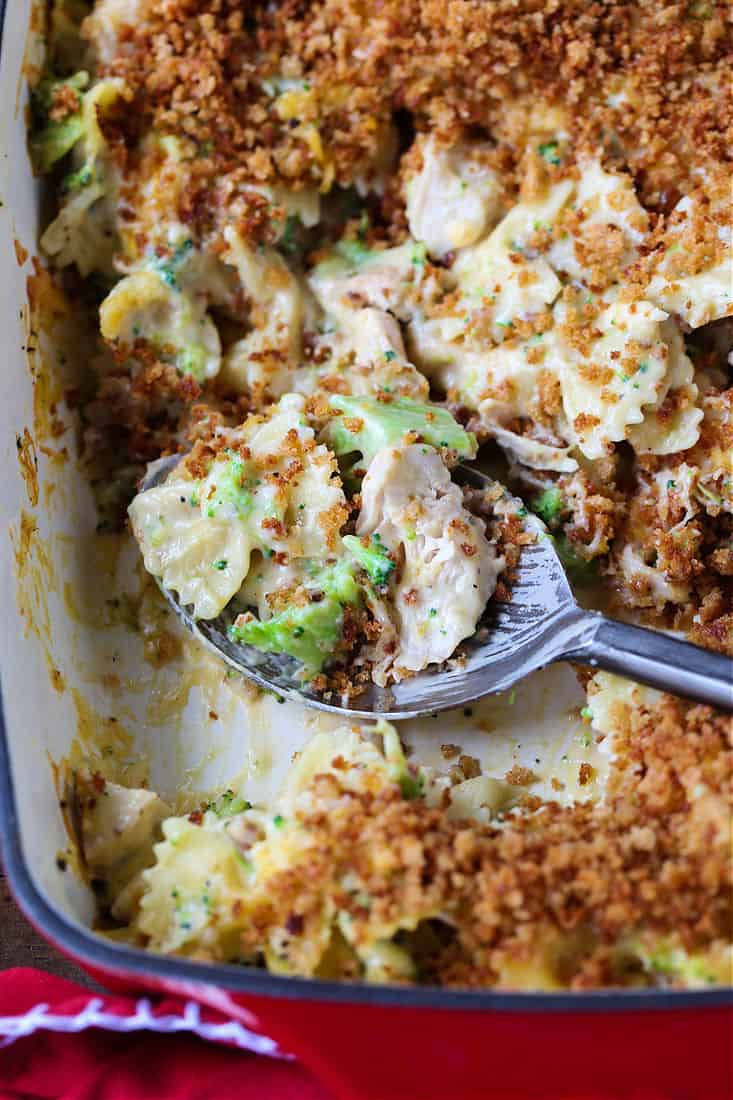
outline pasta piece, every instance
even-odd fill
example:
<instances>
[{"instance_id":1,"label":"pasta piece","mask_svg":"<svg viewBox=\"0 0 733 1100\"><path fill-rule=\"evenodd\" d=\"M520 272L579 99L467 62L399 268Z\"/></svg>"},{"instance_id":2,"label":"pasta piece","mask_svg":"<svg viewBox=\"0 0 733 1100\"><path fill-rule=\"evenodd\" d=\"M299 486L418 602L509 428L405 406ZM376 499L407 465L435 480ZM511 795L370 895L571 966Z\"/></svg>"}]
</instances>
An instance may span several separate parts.
<instances>
[{"instance_id":1,"label":"pasta piece","mask_svg":"<svg viewBox=\"0 0 733 1100\"><path fill-rule=\"evenodd\" d=\"M160 833L161 822L170 814L170 808L153 792L142 788L129 789L105 779L100 775L83 769L73 775L73 797L78 810L79 838L86 868L90 878L104 884L105 901L110 905L112 915L121 920L130 920L144 887L141 872L154 862L153 846Z\"/></svg>"},{"instance_id":2,"label":"pasta piece","mask_svg":"<svg viewBox=\"0 0 733 1100\"><path fill-rule=\"evenodd\" d=\"M688 449L696 443L704 413L697 403L698 388L694 381L694 366L684 350L684 343L675 320L669 319L662 323L662 333L669 349L669 360L666 375L654 406L644 411L644 418L641 424L631 427L627 434L628 440L638 454L671 454Z\"/></svg>"},{"instance_id":3,"label":"pasta piece","mask_svg":"<svg viewBox=\"0 0 733 1100\"><path fill-rule=\"evenodd\" d=\"M157 271L140 270L120 280L100 306L100 327L103 338L125 352L132 353L137 340L145 340L164 361L171 361L182 375L190 375L199 382L213 377L220 371L221 347L218 331L206 312L205 304L183 291L178 284Z\"/></svg>"},{"instance_id":4,"label":"pasta piece","mask_svg":"<svg viewBox=\"0 0 733 1100\"><path fill-rule=\"evenodd\" d=\"M731 251L730 198L730 184L728 174L724 173L705 182L695 191L680 200L671 215L661 249L653 258L653 274L646 292L648 297L663 309L677 316L692 329L733 313L733 255Z\"/></svg>"},{"instance_id":5,"label":"pasta piece","mask_svg":"<svg viewBox=\"0 0 733 1100\"><path fill-rule=\"evenodd\" d=\"M303 290L278 253L272 249L255 250L230 227L223 231L228 248L221 257L237 270L241 286L249 299L252 331L229 349L225 358L222 377L235 391L260 395L266 393L275 399L292 389L292 374L300 359L304 303Z\"/></svg>"},{"instance_id":6,"label":"pasta piece","mask_svg":"<svg viewBox=\"0 0 733 1100\"><path fill-rule=\"evenodd\" d=\"M130 94L123 81L114 79L100 82L84 94L82 112L82 134L73 151L74 170L66 179L66 197L56 217L41 236L41 248L59 268L75 264L83 277L96 270L110 275L114 270L112 262L117 243L114 209L118 184L118 171L108 149L99 121L100 115L112 109L120 100L129 100Z\"/></svg>"},{"instance_id":7,"label":"pasta piece","mask_svg":"<svg viewBox=\"0 0 733 1100\"><path fill-rule=\"evenodd\" d=\"M557 185L541 200L519 203L509 212L485 241L460 253L451 271L461 297L466 319L461 338L484 340L487 335L497 344L512 337L512 330L518 322L542 313L553 303L561 289L560 280L541 256L530 256L524 244L533 233L535 224L552 220L569 200L572 192L572 183L568 181Z\"/></svg>"},{"instance_id":8,"label":"pasta piece","mask_svg":"<svg viewBox=\"0 0 733 1100\"><path fill-rule=\"evenodd\" d=\"M377 794L395 785L406 799L421 792L422 782L408 763L394 727L380 722L371 737L347 728L315 735L300 753L277 800L274 815L251 809L233 809L232 800L211 804L196 823L187 818L169 818L163 825L164 840L155 846L155 865L143 874L145 889L133 927L149 937L151 950L230 960L246 955L241 936L256 937L256 918L276 877L317 855L308 829L300 826L297 815L320 808L330 810L319 785L331 775L348 791ZM368 980L383 980L401 969L405 977L414 973L408 955L390 940L401 927L414 927L414 913L386 922L375 915L365 933L356 938L344 910L325 891L292 932L272 924L257 944L271 971L315 974L335 937L344 937Z\"/></svg>"},{"instance_id":9,"label":"pasta piece","mask_svg":"<svg viewBox=\"0 0 733 1100\"><path fill-rule=\"evenodd\" d=\"M564 412L567 419L569 438L590 459L600 459L614 443L626 438L630 429L644 421L646 406L657 406L660 394L668 388L671 351L667 338L675 335L662 327L667 315L647 301L627 301L609 291L602 301L594 305L594 316L588 317L577 297L559 303L555 311L558 334L555 365L561 387Z\"/></svg>"},{"instance_id":10,"label":"pasta piece","mask_svg":"<svg viewBox=\"0 0 733 1100\"><path fill-rule=\"evenodd\" d=\"M543 254L554 270L565 278L581 282L596 291L620 280L624 269L639 258L639 247L644 240L649 228L648 216L636 196L630 176L612 174L604 171L599 161L585 158L579 162L580 176L573 198L572 207L565 207L555 225L538 222L538 230L551 230L551 245Z\"/></svg>"},{"instance_id":11,"label":"pasta piece","mask_svg":"<svg viewBox=\"0 0 733 1100\"><path fill-rule=\"evenodd\" d=\"M334 476L335 462L325 447L314 444L314 431L304 422L304 398L288 394L267 418L251 417L239 430L222 432L218 440L220 448L203 478L193 476L184 461L161 487L138 494L130 507L131 522L148 570L179 595L182 602L193 606L195 617L209 619L218 615L243 585L254 549L270 557L277 553L286 558L311 557L323 560L335 554L339 530L346 516L340 480ZM307 453L309 462L300 461Z\"/></svg>"}]
</instances>

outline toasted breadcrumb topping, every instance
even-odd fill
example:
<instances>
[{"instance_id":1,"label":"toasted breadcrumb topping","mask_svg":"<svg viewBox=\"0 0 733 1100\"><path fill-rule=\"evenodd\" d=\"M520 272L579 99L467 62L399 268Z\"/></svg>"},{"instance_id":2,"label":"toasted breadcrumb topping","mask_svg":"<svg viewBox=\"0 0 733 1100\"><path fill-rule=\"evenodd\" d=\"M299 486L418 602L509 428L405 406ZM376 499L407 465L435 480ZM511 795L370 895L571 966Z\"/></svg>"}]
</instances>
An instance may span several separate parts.
<instances>
[{"instance_id":1,"label":"toasted breadcrumb topping","mask_svg":"<svg viewBox=\"0 0 733 1100\"><path fill-rule=\"evenodd\" d=\"M731 902L730 818L731 724L724 715L665 696L657 706L631 707L618 703L615 759L604 801L564 806L526 796L523 808L497 827L450 820L442 808L431 808L418 798L406 804L397 785L373 795L343 788L334 774L314 780L314 810L297 815L315 839L302 863L297 861L268 880L268 900L253 915L242 946L249 950L297 913L306 927L330 895L348 912L358 944L360 922L388 926L410 914L440 912L453 931L444 947L438 945L423 962L425 978L462 986L511 985L513 967L542 955L559 935L576 946L556 961L556 980L576 989L619 983L621 959L618 944L639 930L675 935L689 951L726 941L730 928ZM364 888L353 898L339 884L353 871ZM529 782L530 775L514 776L511 781Z\"/></svg>"},{"instance_id":2,"label":"toasted breadcrumb topping","mask_svg":"<svg viewBox=\"0 0 733 1100\"><path fill-rule=\"evenodd\" d=\"M531 112L534 105L562 106L562 119L578 149L604 150L612 161L630 165L645 204L669 210L700 166L728 162L731 115L729 80L731 47L725 3L636 3L627 0L591 5L584 0L551 3L525 0L381 0L367 8L353 0L241 5L237 0L168 0L147 10L136 25L123 28L115 54L101 69L102 74L122 77L135 94L134 106L120 122L129 139L146 127L192 139L200 153L183 198L189 218L205 217L205 205L222 173L240 181L285 182L291 187L345 185L376 178L383 169L384 147L395 111L409 113L417 130L433 130L449 141L470 131L489 132L496 144L493 156L505 171L517 167L525 146Z\"/></svg>"}]
</instances>

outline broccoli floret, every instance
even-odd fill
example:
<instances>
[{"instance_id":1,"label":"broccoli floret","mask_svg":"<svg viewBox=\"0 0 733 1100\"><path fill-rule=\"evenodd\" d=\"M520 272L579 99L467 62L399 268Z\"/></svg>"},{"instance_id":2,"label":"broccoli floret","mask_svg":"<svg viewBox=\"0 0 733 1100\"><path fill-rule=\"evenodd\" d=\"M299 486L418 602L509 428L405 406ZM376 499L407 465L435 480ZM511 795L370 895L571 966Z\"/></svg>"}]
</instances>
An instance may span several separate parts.
<instances>
[{"instance_id":1,"label":"broccoli floret","mask_svg":"<svg viewBox=\"0 0 733 1100\"><path fill-rule=\"evenodd\" d=\"M185 238L176 248L172 255L165 257L155 256L151 261L151 267L158 272L163 280L171 287L178 288L179 284L178 279L179 270L194 246L193 239Z\"/></svg>"},{"instance_id":2,"label":"broccoli floret","mask_svg":"<svg viewBox=\"0 0 733 1100\"><path fill-rule=\"evenodd\" d=\"M300 261L306 249L307 236L305 228L299 216L295 214L287 217L281 234L277 242L277 249L288 258Z\"/></svg>"},{"instance_id":3,"label":"broccoli floret","mask_svg":"<svg viewBox=\"0 0 733 1100\"><path fill-rule=\"evenodd\" d=\"M199 382L203 381L206 376L206 371L209 361L209 354L206 348L200 345L189 345L181 350L176 365L181 374L189 375Z\"/></svg>"},{"instance_id":4,"label":"broccoli floret","mask_svg":"<svg viewBox=\"0 0 733 1100\"><path fill-rule=\"evenodd\" d=\"M530 501L531 510L539 515L554 533L548 536L552 541L568 577L572 585L581 587L591 585L597 582L598 567L596 561L583 558L564 532L560 530L562 513L566 506L565 499L558 488L554 487L546 490Z\"/></svg>"},{"instance_id":5,"label":"broccoli floret","mask_svg":"<svg viewBox=\"0 0 733 1100\"><path fill-rule=\"evenodd\" d=\"M253 494L247 486L246 465L243 459L238 455L233 455L226 464L222 465L221 471L217 470L215 491L207 502L207 513L210 518L215 518L220 509L225 508L228 516L232 511L240 519L248 517L252 512L254 505Z\"/></svg>"},{"instance_id":6,"label":"broccoli floret","mask_svg":"<svg viewBox=\"0 0 733 1100\"><path fill-rule=\"evenodd\" d=\"M562 563L571 582L578 585L591 584L597 579L597 563L593 560L587 560L579 556L565 535L561 536L554 539L555 547Z\"/></svg>"},{"instance_id":7,"label":"broccoli floret","mask_svg":"<svg viewBox=\"0 0 733 1100\"><path fill-rule=\"evenodd\" d=\"M540 516L547 525L551 527L556 526L558 520L564 504L564 499L560 490L556 488L551 488L546 490L536 498L530 502L530 506L535 513Z\"/></svg>"},{"instance_id":8,"label":"broccoli floret","mask_svg":"<svg viewBox=\"0 0 733 1100\"><path fill-rule=\"evenodd\" d=\"M55 80L49 77L41 81L32 94L32 108L34 119L34 132L30 142L31 155L36 171L46 173L84 136L83 103L82 93L89 83L89 75L82 71L64 80ZM57 120L50 116L63 88L70 89L76 96L77 108Z\"/></svg>"},{"instance_id":9,"label":"broccoli floret","mask_svg":"<svg viewBox=\"0 0 733 1100\"><path fill-rule=\"evenodd\" d=\"M79 191L92 184L94 177L94 173L91 167L87 163L78 170L70 173L64 177L61 186L62 190L65 194L69 194Z\"/></svg>"},{"instance_id":10,"label":"broccoli floret","mask_svg":"<svg viewBox=\"0 0 733 1100\"><path fill-rule=\"evenodd\" d=\"M410 771L406 771L398 777L398 782L403 798L407 800L413 800L423 796L424 790L424 778L423 774L413 775Z\"/></svg>"},{"instance_id":11,"label":"broccoli floret","mask_svg":"<svg viewBox=\"0 0 733 1100\"><path fill-rule=\"evenodd\" d=\"M339 240L334 247L334 254L352 266L358 267L374 254L374 250L370 249L367 243L367 236L370 226L370 219L367 211L362 210L355 237Z\"/></svg>"},{"instance_id":12,"label":"broccoli floret","mask_svg":"<svg viewBox=\"0 0 733 1100\"><path fill-rule=\"evenodd\" d=\"M366 261L373 253L364 242L358 239L350 239L338 242L334 249L335 254L352 266L358 266Z\"/></svg>"},{"instance_id":13,"label":"broccoli floret","mask_svg":"<svg viewBox=\"0 0 733 1100\"><path fill-rule=\"evenodd\" d=\"M413 265L422 267L425 263L427 259L427 248L423 242L416 242L412 249L410 260Z\"/></svg>"},{"instance_id":14,"label":"broccoli floret","mask_svg":"<svg viewBox=\"0 0 733 1100\"><path fill-rule=\"evenodd\" d=\"M357 562L364 570L375 585L380 586L387 584L391 575L395 568L395 563L389 555L389 551L381 542L378 535L373 535L369 544L365 546L361 539L351 534L343 537L343 543Z\"/></svg>"},{"instance_id":15,"label":"broccoli floret","mask_svg":"<svg viewBox=\"0 0 733 1100\"><path fill-rule=\"evenodd\" d=\"M367 465L380 449L403 442L406 436L412 436L412 442L422 441L437 448L445 448L456 452L461 458L472 458L476 452L476 441L473 434L465 431L455 420L448 410L405 398L396 398L388 402L372 397L354 397L334 395L329 400L330 405L344 414L330 420L324 430L325 440L338 457L359 451Z\"/></svg>"},{"instance_id":16,"label":"broccoli floret","mask_svg":"<svg viewBox=\"0 0 733 1100\"><path fill-rule=\"evenodd\" d=\"M251 809L251 803L240 796L236 796L232 790L228 789L214 801L209 805L208 809L214 812L221 817L227 817L235 815Z\"/></svg>"},{"instance_id":17,"label":"broccoli floret","mask_svg":"<svg viewBox=\"0 0 733 1100\"><path fill-rule=\"evenodd\" d=\"M310 679L321 670L325 662L337 649L342 639L345 605L358 606L361 602L361 590L354 577L352 564L344 561L325 569L309 581L308 587L312 595L311 601L302 606L292 606L264 621L244 616L229 628L229 636L233 641L248 644L267 652L289 654L302 663L305 678ZM317 592L320 598L314 599Z\"/></svg>"},{"instance_id":18,"label":"broccoli floret","mask_svg":"<svg viewBox=\"0 0 733 1100\"><path fill-rule=\"evenodd\" d=\"M647 969L665 980L679 983L686 986L697 986L715 983L717 979L715 963L703 954L688 953L685 949L661 939L657 944L650 948L645 945L638 945L637 950L642 961Z\"/></svg>"},{"instance_id":19,"label":"broccoli floret","mask_svg":"<svg viewBox=\"0 0 733 1100\"><path fill-rule=\"evenodd\" d=\"M539 145L537 150L540 156L549 164L555 166L560 166L562 159L559 150L559 146L557 141L553 140Z\"/></svg>"},{"instance_id":20,"label":"broccoli floret","mask_svg":"<svg viewBox=\"0 0 733 1100\"><path fill-rule=\"evenodd\" d=\"M400 739L395 727L383 720L378 720L375 730L382 735L384 756L388 764L392 780L399 785L403 798L411 800L421 797L424 793L425 778L422 772L412 770L408 764Z\"/></svg>"}]
</instances>

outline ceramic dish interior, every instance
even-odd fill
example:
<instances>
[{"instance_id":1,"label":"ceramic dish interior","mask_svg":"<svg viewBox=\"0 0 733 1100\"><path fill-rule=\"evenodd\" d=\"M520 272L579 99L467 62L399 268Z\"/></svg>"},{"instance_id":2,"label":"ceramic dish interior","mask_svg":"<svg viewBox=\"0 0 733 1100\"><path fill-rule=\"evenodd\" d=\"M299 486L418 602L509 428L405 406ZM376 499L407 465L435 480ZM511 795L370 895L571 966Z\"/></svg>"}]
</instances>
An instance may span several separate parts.
<instances>
[{"instance_id":1,"label":"ceramic dish interior","mask_svg":"<svg viewBox=\"0 0 733 1100\"><path fill-rule=\"evenodd\" d=\"M316 736L339 729L341 720L252 689L242 678L232 676L166 615L165 605L140 568L139 551L128 533L100 531L98 511L80 465L78 410L74 400L89 339L37 257L39 232L46 223L42 192L30 169L26 141L27 83L42 60L30 4L8 5L3 29L0 194L0 244L8 272L0 305L7 357L2 419L7 477L1 502L3 527L11 536L2 545L3 630L0 639L5 730L3 746L6 860L34 919L70 950L109 972L147 973L269 994L402 1003L548 1008L575 1005L575 995L559 1000L533 994L499 994L376 987L345 988L329 981L303 982L253 969L148 955L132 943L115 942L90 931L98 914L93 890L75 870L75 851L70 842L65 775L86 768L123 788L149 787L182 814L229 789L258 805L272 807L294 758ZM446 747L458 746L469 770L531 787L532 796L568 803L596 798L609 772L609 745L589 721L586 696L573 669L564 666L536 673L512 693L433 720L401 723L399 734L413 764L446 770ZM629 997L664 997L659 990L586 994L586 1006L623 1007ZM713 1003L716 992L675 993L679 1003Z\"/></svg>"}]
</instances>

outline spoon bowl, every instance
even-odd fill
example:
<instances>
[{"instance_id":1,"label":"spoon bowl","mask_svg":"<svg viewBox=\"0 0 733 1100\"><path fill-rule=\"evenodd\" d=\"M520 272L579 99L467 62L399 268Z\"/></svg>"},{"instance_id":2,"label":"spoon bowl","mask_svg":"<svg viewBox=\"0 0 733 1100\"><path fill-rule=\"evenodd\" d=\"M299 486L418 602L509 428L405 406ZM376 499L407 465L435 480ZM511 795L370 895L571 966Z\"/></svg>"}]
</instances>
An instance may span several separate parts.
<instances>
[{"instance_id":1,"label":"spoon bowl","mask_svg":"<svg viewBox=\"0 0 733 1100\"><path fill-rule=\"evenodd\" d=\"M536 537L524 547L514 573L510 601L490 600L474 635L462 644L453 658L385 689L372 684L354 698L313 691L300 677L298 661L287 655L266 653L254 647L232 641L226 632L236 615L226 609L213 620L196 620L173 592L159 584L165 600L186 629L230 666L260 687L319 710L363 718L408 719L467 705L484 696L508 691L529 674L557 660L572 660L613 671L657 688L727 709L733 709L733 660L662 633L607 618L597 612L583 610L575 600L553 540L539 517L526 513L524 529ZM497 483L478 471L462 464L452 471L454 481L477 491L491 491ZM176 454L151 464L141 487L142 491L161 485L181 458Z\"/></svg>"}]
</instances>

